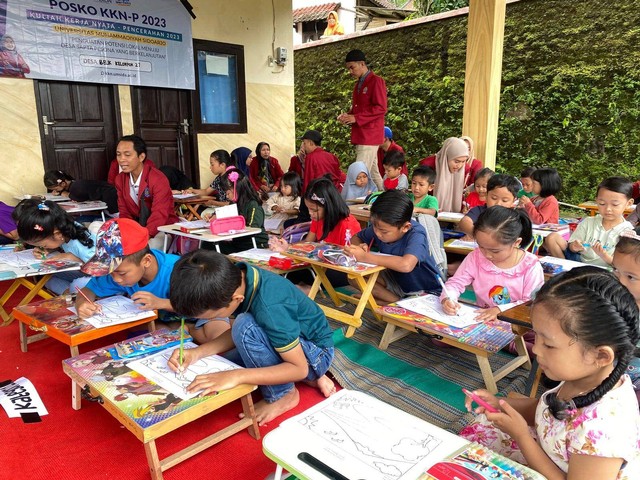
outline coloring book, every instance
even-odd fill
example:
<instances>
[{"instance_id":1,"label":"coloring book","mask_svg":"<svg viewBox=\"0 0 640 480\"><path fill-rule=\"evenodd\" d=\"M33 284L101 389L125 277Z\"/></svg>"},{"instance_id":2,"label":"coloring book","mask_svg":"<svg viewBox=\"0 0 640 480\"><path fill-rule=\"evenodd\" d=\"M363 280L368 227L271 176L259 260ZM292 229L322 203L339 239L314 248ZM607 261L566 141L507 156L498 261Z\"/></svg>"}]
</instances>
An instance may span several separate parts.
<instances>
[{"instance_id":1,"label":"coloring book","mask_svg":"<svg viewBox=\"0 0 640 480\"><path fill-rule=\"evenodd\" d=\"M397 305L406 309L428 317L434 320L459 328L463 328L470 325L481 323L475 317L477 313L477 307L463 304L459 304L460 308L456 315L447 315L443 310L439 297L429 294L420 296L407 298L397 302Z\"/></svg>"}]
</instances>

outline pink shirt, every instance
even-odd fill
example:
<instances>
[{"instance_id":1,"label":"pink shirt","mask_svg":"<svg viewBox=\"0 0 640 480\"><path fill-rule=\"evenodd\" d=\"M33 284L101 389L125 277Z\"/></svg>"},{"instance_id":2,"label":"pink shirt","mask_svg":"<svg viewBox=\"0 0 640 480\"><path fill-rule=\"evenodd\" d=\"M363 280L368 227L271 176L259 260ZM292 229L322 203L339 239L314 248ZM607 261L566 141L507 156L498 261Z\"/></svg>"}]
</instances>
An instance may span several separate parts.
<instances>
[{"instance_id":1,"label":"pink shirt","mask_svg":"<svg viewBox=\"0 0 640 480\"><path fill-rule=\"evenodd\" d=\"M557 224L559 221L559 205L555 196L552 195L544 198L538 197L533 197L531 202L524 205L525 209L533 224L553 223Z\"/></svg>"},{"instance_id":2,"label":"pink shirt","mask_svg":"<svg viewBox=\"0 0 640 480\"><path fill-rule=\"evenodd\" d=\"M526 251L521 261L514 267L507 269L500 269L492 263L476 247L463 261L453 277L446 282L446 287L455 302L468 285L472 285L476 298L476 304L482 308L498 307L501 312L531 299L533 293L541 287L544 281L543 270L536 255ZM443 292L441 296L441 301L448 296Z\"/></svg>"}]
</instances>

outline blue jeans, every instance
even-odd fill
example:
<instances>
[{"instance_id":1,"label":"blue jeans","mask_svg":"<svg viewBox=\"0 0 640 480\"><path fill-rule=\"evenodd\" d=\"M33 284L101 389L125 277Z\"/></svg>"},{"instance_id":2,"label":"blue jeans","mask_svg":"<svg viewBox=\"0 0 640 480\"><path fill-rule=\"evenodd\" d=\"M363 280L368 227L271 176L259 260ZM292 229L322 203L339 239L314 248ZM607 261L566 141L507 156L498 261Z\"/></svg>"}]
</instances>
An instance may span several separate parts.
<instances>
[{"instance_id":1,"label":"blue jeans","mask_svg":"<svg viewBox=\"0 0 640 480\"><path fill-rule=\"evenodd\" d=\"M258 325L251 314L243 313L236 318L232 326L232 337L238 352L247 368L259 368L277 365L283 363L282 358L272 345L264 329ZM334 347L321 348L301 337L300 343L308 363L309 369L308 374L305 380L312 381L319 379L326 373L333 359ZM294 382L284 384L274 385L261 385L260 389L266 402L272 403L283 397L294 389Z\"/></svg>"}]
</instances>

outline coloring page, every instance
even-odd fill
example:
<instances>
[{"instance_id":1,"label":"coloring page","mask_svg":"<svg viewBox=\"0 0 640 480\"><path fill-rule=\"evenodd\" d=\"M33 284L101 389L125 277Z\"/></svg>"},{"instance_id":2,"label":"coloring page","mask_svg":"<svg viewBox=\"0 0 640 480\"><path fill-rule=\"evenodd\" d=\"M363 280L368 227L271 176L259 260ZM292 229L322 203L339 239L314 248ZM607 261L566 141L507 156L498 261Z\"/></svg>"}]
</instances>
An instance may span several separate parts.
<instances>
[{"instance_id":1,"label":"coloring page","mask_svg":"<svg viewBox=\"0 0 640 480\"><path fill-rule=\"evenodd\" d=\"M186 388L195 378L197 375L231 370L241 368L240 366L220 356L216 355L207 356L188 366L185 371L180 375L170 369L167 362L176 348L169 348L149 356L135 361L129 362L127 366L183 400L189 399L197 396L199 392L187 393ZM184 343L184 349L196 348L196 344L190 341Z\"/></svg>"},{"instance_id":2,"label":"coloring page","mask_svg":"<svg viewBox=\"0 0 640 480\"><path fill-rule=\"evenodd\" d=\"M142 311L130 298L118 295L99 300L95 302L102 307L102 312L86 319L84 319L95 328L101 328L120 324L155 316L155 311ZM77 315L76 308L72 306L67 309Z\"/></svg>"},{"instance_id":3,"label":"coloring page","mask_svg":"<svg viewBox=\"0 0 640 480\"><path fill-rule=\"evenodd\" d=\"M461 304L457 314L455 315L448 315L442 310L442 306L439 297L432 295L424 295L417 297L411 297L397 302L397 305L406 309L420 314L437 321L459 328L463 328L472 324L481 323L474 318L477 313L477 307Z\"/></svg>"},{"instance_id":4,"label":"coloring page","mask_svg":"<svg viewBox=\"0 0 640 480\"><path fill-rule=\"evenodd\" d=\"M33 250L11 251L6 251L2 250L4 251L0 251L0 262L14 267L19 267L30 266L41 262L41 259L35 258Z\"/></svg>"}]
</instances>

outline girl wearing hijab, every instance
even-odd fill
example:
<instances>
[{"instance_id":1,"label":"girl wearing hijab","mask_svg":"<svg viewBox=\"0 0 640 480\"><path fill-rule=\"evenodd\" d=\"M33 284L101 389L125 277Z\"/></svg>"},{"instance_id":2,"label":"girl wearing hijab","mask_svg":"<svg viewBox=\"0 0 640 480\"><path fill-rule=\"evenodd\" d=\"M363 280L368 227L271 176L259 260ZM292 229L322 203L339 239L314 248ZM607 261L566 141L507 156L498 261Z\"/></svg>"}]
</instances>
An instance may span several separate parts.
<instances>
[{"instance_id":1,"label":"girl wearing hijab","mask_svg":"<svg viewBox=\"0 0 640 480\"><path fill-rule=\"evenodd\" d=\"M2 76L18 78L25 78L25 74L30 73L30 68L22 57L17 51L14 39L8 35L4 35L0 41L0 75Z\"/></svg>"},{"instance_id":2,"label":"girl wearing hijab","mask_svg":"<svg viewBox=\"0 0 640 480\"><path fill-rule=\"evenodd\" d=\"M336 11L331 11L328 15L327 21L328 25L324 32L323 37L326 37L336 35L344 35L344 29L339 20L338 15Z\"/></svg>"},{"instance_id":3,"label":"girl wearing hijab","mask_svg":"<svg viewBox=\"0 0 640 480\"><path fill-rule=\"evenodd\" d=\"M348 200L365 197L371 193L377 191L377 187L371 178L369 171L364 163L360 161L356 161L349 166L347 174L347 179L342 190L341 195L343 199Z\"/></svg>"}]
</instances>

